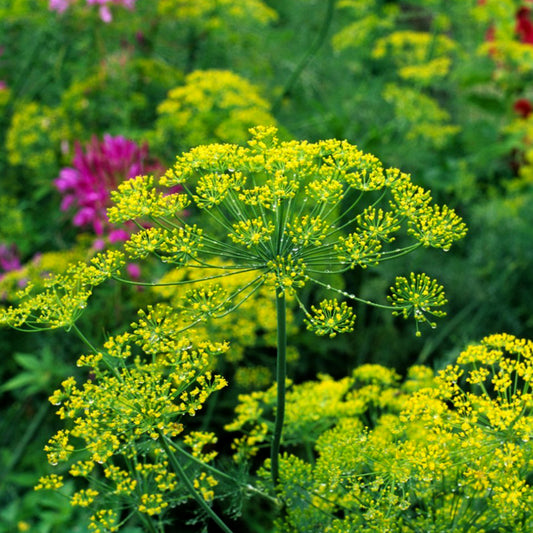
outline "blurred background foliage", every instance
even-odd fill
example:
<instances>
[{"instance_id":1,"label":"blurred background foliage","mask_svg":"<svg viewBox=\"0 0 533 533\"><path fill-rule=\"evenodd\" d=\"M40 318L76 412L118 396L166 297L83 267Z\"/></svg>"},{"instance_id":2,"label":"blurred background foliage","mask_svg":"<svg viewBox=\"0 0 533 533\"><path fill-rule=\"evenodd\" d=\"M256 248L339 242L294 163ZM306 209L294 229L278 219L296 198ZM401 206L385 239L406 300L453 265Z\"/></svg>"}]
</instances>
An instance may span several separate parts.
<instances>
[{"instance_id":1,"label":"blurred background foliage","mask_svg":"<svg viewBox=\"0 0 533 533\"><path fill-rule=\"evenodd\" d=\"M74 167L78 173L98 174L88 155L83 170L74 163L76 145L84 150L94 137L121 136L144 146L161 169L171 165L176 154L197 144L216 142L245 143L248 128L257 124L276 124L284 137L313 141L325 138L345 139L414 177L414 181L431 190L434 198L455 208L470 226L467 238L446 257L428 250L405 259L402 270L424 271L445 285L449 312L436 329L417 339L411 326L380 312L360 308L355 333L324 342L304 332L296 308L291 343L295 347L290 370L296 383L314 379L323 371L339 379L363 363L381 363L404 375L410 364L423 363L438 368L451 361L467 342L501 330L521 337L532 337L533 233L533 8L528 0L305 0L156 0L137 0L133 9L110 3L112 20L106 22L96 7L81 0L67 2L63 13L50 8L49 0L1 0L0 13L0 298L4 306L15 300L14 291L29 281L61 270L70 261L90 257L98 247L115 245L88 224L73 224L73 210L62 206L62 195L55 183L62 169ZM0 330L0 533L81 531L79 512L53 495L36 498L31 488L45 468L41 449L56 423L45 399L72 369L82 347L74 340L52 333L35 337ZM238 391L269 387L274 354L268 315L255 319L252 305L223 327L214 325L205 334L222 336L226 327L233 332L238 349L233 361L223 361L223 368L239 383L233 392L221 392L218 409L227 415ZM173 294L111 285L98 291L82 325L100 340L126 325L139 305L159 299L172 302ZM343 283L361 297L383 298L394 274L384 267L349 273ZM140 273L151 280L174 275L147 264ZM113 176L114 183L130 176ZM261 313L270 309L260 301Z\"/></svg>"}]
</instances>

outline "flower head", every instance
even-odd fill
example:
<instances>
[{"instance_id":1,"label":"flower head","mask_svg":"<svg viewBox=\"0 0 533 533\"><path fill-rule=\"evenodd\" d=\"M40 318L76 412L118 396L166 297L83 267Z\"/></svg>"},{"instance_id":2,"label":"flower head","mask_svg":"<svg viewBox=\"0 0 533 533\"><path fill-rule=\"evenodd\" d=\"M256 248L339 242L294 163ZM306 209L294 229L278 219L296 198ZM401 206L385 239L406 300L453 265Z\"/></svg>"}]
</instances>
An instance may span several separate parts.
<instances>
[{"instance_id":1,"label":"flower head","mask_svg":"<svg viewBox=\"0 0 533 533\"><path fill-rule=\"evenodd\" d=\"M522 118L526 118L530 115L533 110L533 106L530 100L525 98L521 98L516 100L513 106L514 111Z\"/></svg>"},{"instance_id":2,"label":"flower head","mask_svg":"<svg viewBox=\"0 0 533 533\"><path fill-rule=\"evenodd\" d=\"M161 180L163 186L182 186L182 192L166 195L157 192L150 176L144 176L122 183L112 195L115 205L108 210L109 220L114 223L136 220L141 226L150 221L155 226L136 233L126 245L126 252L135 260L152 254L164 261L181 267L186 266L217 268L213 258L220 257L225 261L222 276L254 271L257 277L245 287L225 296L237 306L262 286L273 287L279 296L285 293L296 295L308 283L315 283L355 301L372 303L334 288L320 280L326 276L358 267L372 267L422 246L447 249L467 232L465 225L452 209L432 205L430 193L412 183L409 176L395 169L385 170L378 159L345 141L329 140L312 143L295 141L279 142L274 127L258 127L251 130L252 136L246 147L230 144L215 144L197 147L179 156L173 168L167 171ZM304 308L310 327L322 335L351 330L354 318L350 307L329 300L314 310L315 318ZM412 284L406 283L409 294L394 293L391 309L408 317L415 309L415 319L420 322L419 312L424 313L427 288L434 289L428 277L418 277ZM185 222L179 213L184 206L189 206L190 216L208 224L205 230ZM402 246L391 246L401 229L412 241ZM431 305L442 305L441 296L430 294L439 302ZM199 314L213 312L210 305Z\"/></svg>"},{"instance_id":3,"label":"flower head","mask_svg":"<svg viewBox=\"0 0 533 533\"><path fill-rule=\"evenodd\" d=\"M1 272L8 272L14 270L18 270L21 266L20 260L18 254L16 246L13 244L9 246L3 243L0 243L0 278L1 276Z\"/></svg>"},{"instance_id":4,"label":"flower head","mask_svg":"<svg viewBox=\"0 0 533 533\"><path fill-rule=\"evenodd\" d=\"M135 8L135 0L86 0L87 5L99 5L99 14L102 21L108 23L112 21L112 14L109 6L110 4L121 5L131 10ZM61 13L65 12L76 0L49 0L49 9Z\"/></svg>"},{"instance_id":5,"label":"flower head","mask_svg":"<svg viewBox=\"0 0 533 533\"><path fill-rule=\"evenodd\" d=\"M522 42L528 44L533 44L533 23L531 20L531 7L522 6L518 11L516 15L516 25L515 30L521 41Z\"/></svg>"},{"instance_id":6,"label":"flower head","mask_svg":"<svg viewBox=\"0 0 533 533\"><path fill-rule=\"evenodd\" d=\"M107 220L106 211L110 203L110 191L118 186L122 182L145 172L156 172L160 168L157 162L150 160L147 145L139 146L134 142L121 136L113 137L105 134L101 142L94 136L84 150L78 142L75 148L75 154L72 167L62 169L59 176L54 182L56 187L63 196L61 210L75 209L73 224L78 227L91 227L95 234L100 237L107 235L111 242L122 241L128 238L129 233L112 227Z\"/></svg>"}]
</instances>

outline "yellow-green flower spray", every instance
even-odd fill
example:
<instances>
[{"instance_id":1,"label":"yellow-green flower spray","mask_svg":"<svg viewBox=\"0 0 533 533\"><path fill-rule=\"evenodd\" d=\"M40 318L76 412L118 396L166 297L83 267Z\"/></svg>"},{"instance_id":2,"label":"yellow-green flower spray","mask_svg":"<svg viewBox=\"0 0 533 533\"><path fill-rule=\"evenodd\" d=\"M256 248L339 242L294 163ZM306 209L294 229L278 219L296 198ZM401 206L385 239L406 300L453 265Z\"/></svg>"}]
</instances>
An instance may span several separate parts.
<instances>
[{"instance_id":1,"label":"yellow-green flower spray","mask_svg":"<svg viewBox=\"0 0 533 533\"><path fill-rule=\"evenodd\" d=\"M307 327L319 335L334 335L353 330L355 315L348 303L329 298L308 311L297 294L305 285L315 283L347 299L389 309L406 317L413 315L417 326L424 322L434 325L430 317L445 314L438 308L446 303L442 287L424 274L398 278L387 305L370 302L324 283L322 279L328 274L338 274L357 267L366 268L411 252L423 245L446 250L466 233L465 225L453 210L431 204L430 193L412 183L409 176L396 169L384 169L379 160L345 141L330 140L313 143L295 141L279 142L274 127L259 127L252 130L252 137L246 147L228 144L201 146L181 155L161 180L163 187L182 186L183 192L166 195L156 191L152 178L143 176L123 183L113 197L115 204L109 211L110 220L115 223L136 220L140 229L125 246L129 257L137 259L153 253L164 262L180 267L217 268L213 258L222 258L229 263L219 267L221 278L255 270L257 277L231 294L222 294L215 275L205 280L202 289L190 291L190 308L198 309L197 319L220 316L232 311L264 285L271 286L276 300L278 328L277 365L277 411L271 450L272 481L278 480L278 459L284 415L286 364L286 294L293 296L305 313ZM207 231L188 223L180 214L184 208L197 209L213 222ZM404 228L413 241L401 247L394 247L395 234ZM143 229L143 223L150 223L149 229Z\"/></svg>"},{"instance_id":2,"label":"yellow-green flower spray","mask_svg":"<svg viewBox=\"0 0 533 533\"><path fill-rule=\"evenodd\" d=\"M442 286L422 273L397 278L387 304L373 302L330 285L326 279L358 267L365 269L404 255L422 246L446 250L466 233L466 226L453 210L431 204L430 193L412 183L410 177L396 169L385 169L377 158L344 141L278 141L274 127L256 127L246 146L219 144L200 146L180 155L158 184L148 175L123 182L112 196L114 204L108 212L110 223L136 222L139 229L125 245L125 256L112 252L96 256L88 270L79 265L49 281L44 291L34 294L29 286L19 306L0 311L0 321L19 328L37 329L61 327L71 328L83 338L75 323L95 285L111 278L131 283L118 275L126 260L154 256L175 268L210 269L209 276L168 282L172 284L193 283L197 286L186 292L182 308L187 310L175 323L176 313L168 306L157 306L141 313L133 333L136 345L153 356L154 369L162 361L154 354L154 344L168 354L168 339L176 341L187 330L208 319L226 316L252 297L262 288L271 289L277 309L276 410L270 457L271 480L275 488L278 483L280 450L285 409L287 336L286 321L287 296L293 299L303 311L308 330L330 337L353 330L356 316L352 304L369 304L415 320L417 334L422 323L434 327L433 317L445 315L441 308L446 302ZM160 441L175 473L214 520L226 531L230 531L204 502L212 492L206 481L187 482L172 452L185 453L172 442L172 435L164 433L155 411L145 430ZM314 284L332 293L332 297L307 310L300 296L303 287ZM102 360L106 363L111 381L125 379L112 360L131 357L109 345ZM183 409L198 409L211 391L223 385L222 381L196 400L183 389ZM160 494L146 494L140 513L163 508ZM179 401L175 394L162 391L165 374L154 371L159 380L153 387L159 397ZM246 281L226 288L218 282L225 277L245 275ZM185 384L208 383L206 362L200 373ZM119 444L112 440L97 445L112 454ZM178 401L175 412L156 407L172 420L181 408ZM402 229L405 239L396 247L395 237ZM90 495L84 492L78 499L85 502ZM120 338L119 347L132 344ZM159 186L171 188L166 195ZM182 426L171 425L178 434ZM95 355L103 353L92 347Z\"/></svg>"}]
</instances>

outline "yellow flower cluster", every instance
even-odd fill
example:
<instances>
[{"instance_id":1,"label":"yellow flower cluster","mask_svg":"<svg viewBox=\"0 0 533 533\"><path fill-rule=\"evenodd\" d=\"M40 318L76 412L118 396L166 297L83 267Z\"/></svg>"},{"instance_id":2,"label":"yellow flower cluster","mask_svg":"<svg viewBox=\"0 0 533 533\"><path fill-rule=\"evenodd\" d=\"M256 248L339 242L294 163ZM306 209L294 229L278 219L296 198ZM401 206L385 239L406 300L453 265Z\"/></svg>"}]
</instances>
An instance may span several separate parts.
<instances>
[{"instance_id":1,"label":"yellow flower cluster","mask_svg":"<svg viewBox=\"0 0 533 533\"><path fill-rule=\"evenodd\" d=\"M391 288L391 294L388 298L392 306L399 309L392 314L401 315L406 318L413 314L417 325L417 336L419 333L417 324L427 322L432 328L436 327L435 323L430 321L427 317L428 314L438 317L445 316L444 312L434 308L443 306L447 303L442 286L424 274L417 274L411 273L409 279L402 277L397 277L395 286Z\"/></svg>"},{"instance_id":2,"label":"yellow flower cluster","mask_svg":"<svg viewBox=\"0 0 533 533\"><path fill-rule=\"evenodd\" d=\"M309 282L323 283L317 278L329 274L339 274L351 268L373 266L422 246L448 249L451 244L466 235L465 225L452 209L432 205L430 193L412 183L410 177L396 169L385 169L377 158L344 141L329 140L313 143L294 141L279 142L275 127L258 127L251 130L252 136L246 147L230 144L218 144L199 146L177 157L176 163L161 180L161 185L169 187L180 185L183 191L165 195L157 191L151 178L141 177L122 183L113 195L115 203L109 213L111 221L148 220L154 225L135 234L126 245L126 252L133 258L155 255L165 262L197 268L218 268L225 276L255 271L255 277L236 294L227 296L230 301L237 294L242 302L264 286L274 285L279 294L293 295ZM330 333L352 329L347 305L333 304L336 311L309 321L313 330ZM207 222L203 232L184 221L175 206L186 207L200 211ZM196 309L200 315L222 310L222 303L212 308L203 295L203 304L188 305L188 313ZM396 235L402 229L415 239L403 247L391 247ZM358 296L324 286L359 302ZM425 299L425 310L442 301ZM225 266L216 265L215 256L225 261ZM400 299L395 299L394 311L400 304ZM189 297L189 304L200 296ZM338 325L328 326L332 320Z\"/></svg>"},{"instance_id":3,"label":"yellow flower cluster","mask_svg":"<svg viewBox=\"0 0 533 533\"><path fill-rule=\"evenodd\" d=\"M195 489L199 490L203 497L207 501L212 501L214 498L214 493L213 489L218 483L212 476L208 475L203 471L198 478L193 481L193 485Z\"/></svg>"},{"instance_id":4,"label":"yellow flower cluster","mask_svg":"<svg viewBox=\"0 0 533 533\"><path fill-rule=\"evenodd\" d=\"M71 328L87 306L87 302L92 293L93 288L107 280L118 273L125 263L123 253L111 250L94 256L88 264L84 262L79 262L69 267L64 273L51 276L47 279L39 280L36 284L29 282L26 287L15 295L19 301L17 306L11 306L6 309L0 309L0 325L6 325L18 329L32 331L43 329Z\"/></svg>"},{"instance_id":5,"label":"yellow flower cluster","mask_svg":"<svg viewBox=\"0 0 533 533\"><path fill-rule=\"evenodd\" d=\"M407 139L415 141L421 138L437 148L444 146L453 136L459 132L460 127L450 123L450 114L442 108L436 100L430 96L421 92L416 88L390 83L385 86L383 93L384 100L392 105L395 115L400 123L408 125L405 132Z\"/></svg>"},{"instance_id":6,"label":"yellow flower cluster","mask_svg":"<svg viewBox=\"0 0 533 533\"><path fill-rule=\"evenodd\" d=\"M516 19L518 10L523 7L523 3L512 0L487 0L482 4L473 7L471 11L473 17L487 27L490 25L492 36L490 40L480 43L478 50L480 56L489 56L493 59L497 73L497 77L508 84L508 74L527 76L531 74L532 68L533 51L530 42L520 42L520 38L516 30Z\"/></svg>"},{"instance_id":7,"label":"yellow flower cluster","mask_svg":"<svg viewBox=\"0 0 533 533\"><path fill-rule=\"evenodd\" d=\"M352 332L356 316L352 309L347 306L346 302L339 303L335 300L325 300L320 303L318 307L310 306L314 315L309 315L306 321L307 327L318 335L329 335L329 337L334 337L339 333Z\"/></svg>"},{"instance_id":8,"label":"yellow flower cluster","mask_svg":"<svg viewBox=\"0 0 533 533\"><path fill-rule=\"evenodd\" d=\"M10 126L7 132L6 143L7 153L10 164L23 166L36 172L43 172L43 168L50 167L55 169L58 163L58 155L61 141L71 137L68 119L62 112L34 102L29 102L18 107L12 117Z\"/></svg>"},{"instance_id":9,"label":"yellow flower cluster","mask_svg":"<svg viewBox=\"0 0 533 533\"><path fill-rule=\"evenodd\" d=\"M190 326L194 329L195 338L205 340L220 338L228 339L231 349L223 353L224 361L218 361L218 368L224 368L224 375L231 378L230 369L221 365L227 364L236 365L232 381L249 390L269 386L272 382L272 372L264 366L254 366L263 352L270 353L276 345L276 312L270 288L264 285L248 298L246 296L247 287L254 282L256 276L252 270L233 275L224 275L224 271L232 272L230 263L213 258L212 263L215 268L197 268L193 265L170 271L158 280L158 284L151 289L158 299L164 299L167 304L179 312L174 314L176 321L176 330L184 329ZM295 333L294 313L287 309L287 326L289 333ZM247 359L246 366L239 365L246 354ZM190 289L200 282L202 287Z\"/></svg>"},{"instance_id":10,"label":"yellow flower cluster","mask_svg":"<svg viewBox=\"0 0 533 533\"><path fill-rule=\"evenodd\" d=\"M237 3L230 0L158 0L158 12L162 15L174 17L178 19L187 19L206 29L216 29L222 25L223 21L232 20L236 22L251 20L255 24L259 24L264 25L278 18L276 12L266 4L260 0L243 0Z\"/></svg>"},{"instance_id":11,"label":"yellow flower cluster","mask_svg":"<svg viewBox=\"0 0 533 533\"><path fill-rule=\"evenodd\" d=\"M377 41L372 52L373 57L377 59L385 57L391 57L397 66L399 76L404 79L408 79L425 85L445 76L449 73L452 60L451 53L455 49L455 44L450 38L443 34L434 35L427 32L407 31L395 31Z\"/></svg>"},{"instance_id":12,"label":"yellow flower cluster","mask_svg":"<svg viewBox=\"0 0 533 533\"><path fill-rule=\"evenodd\" d=\"M5 273L0 281L0 293L3 299L13 302L18 301L20 293L20 288L31 283L35 290L44 288L47 279L52 275L57 275L66 271L73 264L87 259L87 248L81 244L68 250L45 252L35 257L30 261L25 264L19 269ZM0 199L0 208L2 208L2 203Z\"/></svg>"},{"instance_id":13,"label":"yellow flower cluster","mask_svg":"<svg viewBox=\"0 0 533 533\"><path fill-rule=\"evenodd\" d=\"M98 509L93 518L94 528L105 528L104 518L112 523L112 517L106 515L108 498L114 498L146 515L160 514L174 498L183 498L176 474L168 464L159 440L176 437L184 432L182 420L186 415L195 416L211 394L225 386L227 381L210 371L214 357L228 349L225 343L212 343L182 336L176 310L162 304L140 312L138 321L132 325L132 330L109 338L101 352L81 357L77 364L91 368L90 379L79 388L73 377L64 380L61 388L50 397L50 402L58 407L57 413L69 428L59 430L50 440L46 447L49 462L54 465L75 460L68 471L72 476L93 479L98 469L103 472L96 490L91 487L80 490L72 496L71 504ZM202 446L214 440L212 435L194 432L184 440L192 446L198 462L208 462L214 458L214 452L202 453ZM38 488L58 488L62 482L58 476L51 476L39 482ZM105 271L105 261L99 261L94 265ZM213 481L207 480L208 485L213 488Z\"/></svg>"},{"instance_id":14,"label":"yellow flower cluster","mask_svg":"<svg viewBox=\"0 0 533 533\"><path fill-rule=\"evenodd\" d=\"M61 488L63 485L63 477L56 474L51 474L40 478L38 484L35 485L35 490L41 490L45 489L54 490Z\"/></svg>"},{"instance_id":15,"label":"yellow flower cluster","mask_svg":"<svg viewBox=\"0 0 533 533\"><path fill-rule=\"evenodd\" d=\"M317 530L328 532L363 531L405 533L421 531L510 531L525 533L533 527L530 509L533 502L533 490L529 482L533 453L533 440L531 382L533 378L533 342L505 334L496 334L466 348L454 364L447 367L434 378L430 369L413 366L406 381L400 384L398 376L381 374L376 366L363 367L355 372L367 385L352 383L348 393L346 379L337 382L330 380L329 391L338 390L332 403L348 405L348 398L364 397L367 387L377 386L371 396L378 408L373 418L364 417L364 410L339 410L331 421L326 411L316 410L317 418L322 421L322 433L316 441L316 458L313 464L291 455L284 455L280 468L282 497L291 502L286 515L278 520L275 531L304 531ZM313 393L299 398L294 407L304 417L323 397L315 386ZM246 397L242 403L248 405L247 420L253 420L253 405ZM288 429L295 422L289 416Z\"/></svg>"},{"instance_id":16,"label":"yellow flower cluster","mask_svg":"<svg viewBox=\"0 0 533 533\"><path fill-rule=\"evenodd\" d=\"M95 533L111 533L115 532L119 530L119 526L120 520L118 514L114 510L108 509L100 509L91 517L88 529Z\"/></svg>"},{"instance_id":17,"label":"yellow flower cluster","mask_svg":"<svg viewBox=\"0 0 533 533\"><path fill-rule=\"evenodd\" d=\"M238 386L247 390L254 390L263 389L271 385L273 378L272 370L266 366L260 365L255 365L253 366L240 366L236 368L233 381Z\"/></svg>"},{"instance_id":18,"label":"yellow flower cluster","mask_svg":"<svg viewBox=\"0 0 533 533\"><path fill-rule=\"evenodd\" d=\"M360 431L363 427L361 420L367 423L377 418L381 411L388 410L398 413L404 405L405 397L398 394L398 386L399 376L393 371L379 365L363 365L354 371L352 375L337 381L326 375L320 375L318 381L311 381L296 385L288 383L289 387L286 400L286 414L283 438L286 444L307 442L313 444L319 435L343 418L358 418L356 430ZM239 461L256 454L269 440L267 423L270 419L270 413L275 407L276 385L265 391L258 391L239 396L240 404L235 408L236 418L232 423L226 426L226 430L243 432L243 436L239 436L234 440L233 447L236 451L235 459ZM413 378L412 384L419 381Z\"/></svg>"},{"instance_id":19,"label":"yellow flower cluster","mask_svg":"<svg viewBox=\"0 0 533 533\"><path fill-rule=\"evenodd\" d=\"M345 11L345 16L346 20L352 21L344 27L333 36L332 43L334 48L339 51L353 47L366 49L368 40L373 40L374 34L387 33L393 31L396 25L396 17L400 11L400 7L394 4L387 3L379 11L378 4L378 0L340 0L337 6Z\"/></svg>"},{"instance_id":20,"label":"yellow flower cluster","mask_svg":"<svg viewBox=\"0 0 533 533\"><path fill-rule=\"evenodd\" d=\"M141 219L149 216L154 217L174 216L188 206L189 202L186 196L178 194L170 195L165 195L155 189L153 176L140 176L134 180L126 180L121 183L119 195L116 191L111 191L111 198L116 204L108 210L108 215L110 223L118 223L133 219Z\"/></svg>"},{"instance_id":21,"label":"yellow flower cluster","mask_svg":"<svg viewBox=\"0 0 533 533\"><path fill-rule=\"evenodd\" d=\"M71 505L75 506L86 507L90 506L99 493L97 490L89 488L90 489L83 489L75 493L74 494L71 499Z\"/></svg>"},{"instance_id":22,"label":"yellow flower cluster","mask_svg":"<svg viewBox=\"0 0 533 533\"><path fill-rule=\"evenodd\" d=\"M225 70L207 70L205 71L194 71L185 78L185 84L169 91L167 98L159 106L153 143L161 145L166 143L176 149L187 149L202 143L213 142L225 142L244 143L248 136L248 129L256 124L277 124L270 112L270 104L260 94L259 88L235 73Z\"/></svg>"}]
</instances>

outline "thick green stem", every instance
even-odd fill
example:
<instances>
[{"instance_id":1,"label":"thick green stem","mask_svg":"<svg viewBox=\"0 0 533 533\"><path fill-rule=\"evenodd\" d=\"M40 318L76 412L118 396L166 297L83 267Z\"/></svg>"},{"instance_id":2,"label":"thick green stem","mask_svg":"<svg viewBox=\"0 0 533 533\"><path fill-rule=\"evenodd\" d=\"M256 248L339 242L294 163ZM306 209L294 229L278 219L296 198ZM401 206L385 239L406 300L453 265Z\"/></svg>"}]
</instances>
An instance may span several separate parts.
<instances>
[{"instance_id":1,"label":"thick green stem","mask_svg":"<svg viewBox=\"0 0 533 533\"><path fill-rule=\"evenodd\" d=\"M276 297L277 331L277 360L276 371L277 393L276 416L275 421L273 438L271 448L271 472L274 485L277 484L279 476L279 452L284 419L285 409L286 383L286 353L287 343L286 320L286 301L284 292L280 292Z\"/></svg>"},{"instance_id":2,"label":"thick green stem","mask_svg":"<svg viewBox=\"0 0 533 533\"><path fill-rule=\"evenodd\" d=\"M166 440L166 437L159 431L160 441L163 447L173 469L185 486L191 495L196 501L201 508L205 511L208 516L212 518L225 533L233 533L232 531L213 510L207 503L203 497L197 492L188 476L170 448Z\"/></svg>"}]
</instances>

